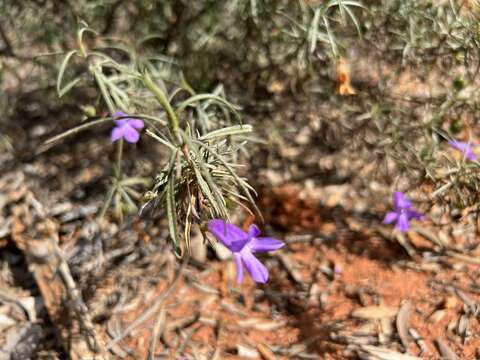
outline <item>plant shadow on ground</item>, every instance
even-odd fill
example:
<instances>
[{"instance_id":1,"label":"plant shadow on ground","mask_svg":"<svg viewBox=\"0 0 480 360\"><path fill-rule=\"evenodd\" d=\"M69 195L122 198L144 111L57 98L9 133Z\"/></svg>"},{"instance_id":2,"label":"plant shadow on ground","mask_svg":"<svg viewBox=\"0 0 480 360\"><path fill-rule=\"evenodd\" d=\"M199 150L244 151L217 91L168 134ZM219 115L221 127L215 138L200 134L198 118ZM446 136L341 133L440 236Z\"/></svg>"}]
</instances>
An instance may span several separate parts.
<instances>
[{"instance_id":1,"label":"plant shadow on ground","mask_svg":"<svg viewBox=\"0 0 480 360\"><path fill-rule=\"evenodd\" d=\"M295 234L308 234L312 247L319 243L336 250L344 250L351 254L359 255L388 264L400 260L408 259L408 254L398 242L375 230L382 221L378 214L363 212L351 211L340 205L330 207L322 205L315 201L300 198L298 190L281 187L279 191L267 193L264 189L260 196L260 202L267 224L283 233L295 236Z\"/></svg>"}]
</instances>

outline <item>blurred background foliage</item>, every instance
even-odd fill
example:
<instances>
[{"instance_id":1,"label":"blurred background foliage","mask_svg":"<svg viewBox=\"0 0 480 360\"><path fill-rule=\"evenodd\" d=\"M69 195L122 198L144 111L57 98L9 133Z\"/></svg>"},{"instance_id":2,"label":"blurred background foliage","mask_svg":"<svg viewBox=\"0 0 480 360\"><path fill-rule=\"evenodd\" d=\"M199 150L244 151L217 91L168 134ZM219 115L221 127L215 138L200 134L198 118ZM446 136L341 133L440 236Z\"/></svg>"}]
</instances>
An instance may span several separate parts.
<instances>
[{"instance_id":1,"label":"blurred background foliage","mask_svg":"<svg viewBox=\"0 0 480 360\"><path fill-rule=\"evenodd\" d=\"M300 143L316 155L316 161L309 164L307 156L278 161L270 155L252 159L251 165L287 172L294 168L307 169L314 164L319 179L334 171L341 174L343 161L348 160L347 173L339 181L354 179L375 199L372 178L387 187L380 194L385 200L393 187L402 190L429 189L423 199L430 204L439 201L453 209L479 205L479 163L466 161L448 148L446 141L454 137L464 141L478 141L478 72L480 68L479 47L480 35L478 6L476 1L355 0L263 0L191 1L107 0L103 1L3 0L0 4L0 78L3 95L0 100L3 147L11 149L11 140L26 125L44 118L76 119L102 113L106 109L96 109L96 93L88 86L76 88L74 96L64 97L59 101L55 93L55 83L63 54L75 47L75 38L80 21L84 21L106 41L129 44L142 56L155 56L187 79L189 85L198 92L219 91L240 106L254 127L260 148L279 153L290 145ZM344 72L351 90L339 95L339 74ZM99 37L85 36L93 49ZM85 70L79 62L72 73L80 73ZM308 135L306 140L297 139L301 134Z\"/></svg>"}]
</instances>

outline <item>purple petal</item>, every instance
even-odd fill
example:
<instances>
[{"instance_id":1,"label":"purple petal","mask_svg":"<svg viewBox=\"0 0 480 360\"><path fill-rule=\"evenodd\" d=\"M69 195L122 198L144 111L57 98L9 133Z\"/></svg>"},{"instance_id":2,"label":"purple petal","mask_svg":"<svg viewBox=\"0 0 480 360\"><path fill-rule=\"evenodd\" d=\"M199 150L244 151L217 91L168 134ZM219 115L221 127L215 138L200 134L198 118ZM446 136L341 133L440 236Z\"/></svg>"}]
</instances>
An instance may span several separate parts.
<instances>
[{"instance_id":1,"label":"purple petal","mask_svg":"<svg viewBox=\"0 0 480 360\"><path fill-rule=\"evenodd\" d=\"M412 205L410 201L405 195L405 194L399 191L396 191L393 196L394 207L397 208L403 209L407 209L411 207Z\"/></svg>"},{"instance_id":2,"label":"purple petal","mask_svg":"<svg viewBox=\"0 0 480 360\"><path fill-rule=\"evenodd\" d=\"M232 241L229 247L230 250L235 253L240 252L244 247L250 240L250 239L248 236L243 239Z\"/></svg>"},{"instance_id":3,"label":"purple petal","mask_svg":"<svg viewBox=\"0 0 480 360\"><path fill-rule=\"evenodd\" d=\"M408 210L407 213L408 220L409 219L424 220L425 218L426 217L422 214L414 210Z\"/></svg>"},{"instance_id":4,"label":"purple petal","mask_svg":"<svg viewBox=\"0 0 480 360\"><path fill-rule=\"evenodd\" d=\"M248 245L252 252L265 252L277 250L285 245L285 243L281 241L274 238L264 237L261 237L257 238L253 238L249 244Z\"/></svg>"},{"instance_id":5,"label":"purple petal","mask_svg":"<svg viewBox=\"0 0 480 360\"><path fill-rule=\"evenodd\" d=\"M123 119L114 120L116 125L120 126L124 126L128 121L130 119L126 118L129 116L127 114L121 111L119 111L114 114L113 113L113 118L124 117Z\"/></svg>"},{"instance_id":6,"label":"purple petal","mask_svg":"<svg viewBox=\"0 0 480 360\"><path fill-rule=\"evenodd\" d=\"M390 224L396 220L398 216L398 213L394 211L392 211L387 213L383 221L384 224Z\"/></svg>"},{"instance_id":7,"label":"purple petal","mask_svg":"<svg viewBox=\"0 0 480 360\"><path fill-rule=\"evenodd\" d=\"M476 157L471 149L468 149L465 153L465 157L469 160L474 161L476 161Z\"/></svg>"},{"instance_id":8,"label":"purple petal","mask_svg":"<svg viewBox=\"0 0 480 360\"><path fill-rule=\"evenodd\" d=\"M252 279L257 283L266 283L268 280L268 269L247 249L246 249L240 253L244 264Z\"/></svg>"},{"instance_id":9,"label":"purple petal","mask_svg":"<svg viewBox=\"0 0 480 360\"><path fill-rule=\"evenodd\" d=\"M122 127L114 127L111 133L111 141L114 142L118 140L123 137L124 132Z\"/></svg>"},{"instance_id":10,"label":"purple petal","mask_svg":"<svg viewBox=\"0 0 480 360\"><path fill-rule=\"evenodd\" d=\"M237 273L236 278L237 283L241 283L243 280L243 265L241 255L238 253L234 253L233 256L235 261Z\"/></svg>"},{"instance_id":11,"label":"purple petal","mask_svg":"<svg viewBox=\"0 0 480 360\"><path fill-rule=\"evenodd\" d=\"M124 126L128 123L128 119L122 119L118 120L114 120L115 124L119 127L123 127Z\"/></svg>"},{"instance_id":12,"label":"purple petal","mask_svg":"<svg viewBox=\"0 0 480 360\"><path fill-rule=\"evenodd\" d=\"M227 223L221 219L213 219L208 224L208 228L211 233L220 241L227 247L231 250L232 243L238 244L241 241L248 241L248 235L243 231L239 228L232 224Z\"/></svg>"},{"instance_id":13,"label":"purple petal","mask_svg":"<svg viewBox=\"0 0 480 360\"><path fill-rule=\"evenodd\" d=\"M130 119L128 122L129 125L137 129L141 129L145 126L143 121L139 119Z\"/></svg>"},{"instance_id":14,"label":"purple petal","mask_svg":"<svg viewBox=\"0 0 480 360\"><path fill-rule=\"evenodd\" d=\"M125 113L121 111L118 111L114 113L112 117L116 118L119 117L125 117L129 116Z\"/></svg>"},{"instance_id":15,"label":"purple petal","mask_svg":"<svg viewBox=\"0 0 480 360\"><path fill-rule=\"evenodd\" d=\"M409 221L407 213L401 213L398 218L398 220L396 224L396 228L401 232L405 232L409 229L410 225L409 226Z\"/></svg>"},{"instance_id":16,"label":"purple petal","mask_svg":"<svg viewBox=\"0 0 480 360\"><path fill-rule=\"evenodd\" d=\"M451 140L447 142L449 143L449 145L457 150L464 152L470 147L468 143L462 142L455 140Z\"/></svg>"},{"instance_id":17,"label":"purple petal","mask_svg":"<svg viewBox=\"0 0 480 360\"><path fill-rule=\"evenodd\" d=\"M124 138L127 142L132 143L137 143L140 137L140 136L139 132L128 124L127 124L123 126L124 132Z\"/></svg>"},{"instance_id":18,"label":"purple petal","mask_svg":"<svg viewBox=\"0 0 480 360\"><path fill-rule=\"evenodd\" d=\"M461 151L467 159L474 161L476 160L476 157L473 152L471 148L476 146L476 144L472 143L461 142L456 140L452 140L448 141L449 145L455 149Z\"/></svg>"},{"instance_id":19,"label":"purple petal","mask_svg":"<svg viewBox=\"0 0 480 360\"><path fill-rule=\"evenodd\" d=\"M252 223L249 227L248 231L248 235L250 238L257 237L261 234L261 232L257 225L253 224Z\"/></svg>"}]
</instances>

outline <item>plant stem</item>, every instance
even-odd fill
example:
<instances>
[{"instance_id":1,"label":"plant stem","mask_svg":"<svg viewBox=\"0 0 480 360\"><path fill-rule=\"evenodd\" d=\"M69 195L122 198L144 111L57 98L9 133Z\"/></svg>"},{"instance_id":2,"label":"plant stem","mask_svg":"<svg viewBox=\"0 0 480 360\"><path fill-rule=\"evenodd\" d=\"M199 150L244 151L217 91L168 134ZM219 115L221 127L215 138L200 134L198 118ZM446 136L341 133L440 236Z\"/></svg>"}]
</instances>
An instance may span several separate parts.
<instances>
[{"instance_id":1,"label":"plant stem","mask_svg":"<svg viewBox=\"0 0 480 360\"><path fill-rule=\"evenodd\" d=\"M117 145L116 151L117 149L116 156L116 170L115 168L116 173L116 177L120 180L122 176L122 165L123 145L123 138L121 138L117 143L116 147Z\"/></svg>"},{"instance_id":2,"label":"plant stem","mask_svg":"<svg viewBox=\"0 0 480 360\"><path fill-rule=\"evenodd\" d=\"M166 96L162 90L154 83L148 73L145 73L143 77L146 86L150 90L160 103L164 109L166 111L170 127L176 140L180 146L184 143L180 135L180 130L178 118Z\"/></svg>"},{"instance_id":3,"label":"plant stem","mask_svg":"<svg viewBox=\"0 0 480 360\"><path fill-rule=\"evenodd\" d=\"M109 95L105 86L105 83L103 79L103 74L99 72L99 67L95 67L91 70L100 89L103 98L106 103L110 113L110 116L113 116L115 114L116 110L112 101ZM122 166L123 144L123 139L120 139L117 143L116 148L117 152L116 153L116 160L115 177L120 180L122 176Z\"/></svg>"}]
</instances>

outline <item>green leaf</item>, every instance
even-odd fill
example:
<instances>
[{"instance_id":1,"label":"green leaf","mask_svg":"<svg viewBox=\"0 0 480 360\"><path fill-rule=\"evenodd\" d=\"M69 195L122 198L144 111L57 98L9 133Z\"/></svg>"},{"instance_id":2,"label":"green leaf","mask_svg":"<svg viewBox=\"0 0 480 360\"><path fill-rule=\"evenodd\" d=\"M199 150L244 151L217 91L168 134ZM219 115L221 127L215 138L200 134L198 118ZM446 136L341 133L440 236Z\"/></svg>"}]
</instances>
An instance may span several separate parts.
<instances>
[{"instance_id":1,"label":"green leaf","mask_svg":"<svg viewBox=\"0 0 480 360\"><path fill-rule=\"evenodd\" d=\"M166 140L163 139L154 133L149 129L147 129L146 132L146 134L153 138L162 144L166 146L172 150L175 151L177 150L177 147Z\"/></svg>"},{"instance_id":2,"label":"green leaf","mask_svg":"<svg viewBox=\"0 0 480 360\"><path fill-rule=\"evenodd\" d=\"M309 49L310 53L314 52L316 48L316 44L318 39L317 35L320 18L321 12L321 10L322 9L318 8L314 11L314 15L312 23L309 30L308 36L310 44Z\"/></svg>"},{"instance_id":3,"label":"green leaf","mask_svg":"<svg viewBox=\"0 0 480 360\"><path fill-rule=\"evenodd\" d=\"M251 133L253 131L253 127L250 125L235 125L233 126L227 127L220 129L212 131L200 137L199 140L210 140L218 137L222 137L238 135L247 133Z\"/></svg>"},{"instance_id":4,"label":"green leaf","mask_svg":"<svg viewBox=\"0 0 480 360\"><path fill-rule=\"evenodd\" d=\"M123 214L121 193L118 190L118 186L114 195L114 201L113 199L114 207L114 214L117 219L119 219L120 222L123 222Z\"/></svg>"},{"instance_id":5,"label":"green leaf","mask_svg":"<svg viewBox=\"0 0 480 360\"><path fill-rule=\"evenodd\" d=\"M135 177L128 177L130 178L125 178L122 180L120 182L121 185L126 187L136 185L142 185L147 186L149 185L151 181L149 178Z\"/></svg>"},{"instance_id":6,"label":"green leaf","mask_svg":"<svg viewBox=\"0 0 480 360\"><path fill-rule=\"evenodd\" d=\"M356 17L351 9L347 6L346 5L345 9L349 15L357 30L357 32L360 38L362 39L362 33L360 25ZM362 8L364 7L360 5Z\"/></svg>"},{"instance_id":7,"label":"green leaf","mask_svg":"<svg viewBox=\"0 0 480 360\"><path fill-rule=\"evenodd\" d=\"M111 122L113 118L105 118L93 121L83 124L69 130L65 131L65 132L46 140L42 145L38 151L37 153L40 153L44 151L49 148L49 145L51 145L67 137L75 134L79 132L87 129L94 126L107 122Z\"/></svg>"},{"instance_id":8,"label":"green leaf","mask_svg":"<svg viewBox=\"0 0 480 360\"><path fill-rule=\"evenodd\" d=\"M72 50L67 53L62 62L60 68L59 73L57 79L56 90L57 88L57 94L60 98L66 93L74 86L80 81L80 78L77 78L69 82L66 86L62 88L62 83L66 68L72 56L78 53L78 50Z\"/></svg>"},{"instance_id":9,"label":"green leaf","mask_svg":"<svg viewBox=\"0 0 480 360\"><path fill-rule=\"evenodd\" d=\"M137 211L139 209L133 200L123 187L119 187L118 190L120 192L121 196L129 206L129 210Z\"/></svg>"},{"instance_id":10,"label":"green leaf","mask_svg":"<svg viewBox=\"0 0 480 360\"><path fill-rule=\"evenodd\" d=\"M239 177L236 173L232 166L227 163L219 154L200 141L195 140L195 144L196 143L205 149L213 155L229 172L234 179L237 184L243 192L259 216L263 219L263 217L252 196L249 189L249 185L246 185L246 182Z\"/></svg>"},{"instance_id":11,"label":"green leaf","mask_svg":"<svg viewBox=\"0 0 480 360\"><path fill-rule=\"evenodd\" d=\"M192 167L195 173L197 181L202 191L207 198L217 214L223 218L228 218L228 213L225 202L219 190L210 174L208 169L204 162L202 157L198 149L187 135L185 135L184 139L187 144L189 149L195 152L197 163L191 159L187 159Z\"/></svg>"},{"instance_id":12,"label":"green leaf","mask_svg":"<svg viewBox=\"0 0 480 360\"><path fill-rule=\"evenodd\" d=\"M110 187L106 197L105 202L98 216L99 219L103 218L111 203L116 190L116 187L113 183L111 187Z\"/></svg>"},{"instance_id":13,"label":"green leaf","mask_svg":"<svg viewBox=\"0 0 480 360\"><path fill-rule=\"evenodd\" d=\"M210 100L225 106L236 116L239 122L241 122L241 117L236 108L229 102L222 97L210 94L199 94L189 98L181 103L179 105L176 110L176 113L179 114L183 111L190 106L196 106L195 103L200 102L206 100Z\"/></svg>"},{"instance_id":14,"label":"green leaf","mask_svg":"<svg viewBox=\"0 0 480 360\"><path fill-rule=\"evenodd\" d=\"M170 236L176 248L178 248L180 241L178 237L178 226L176 205L175 196L175 178L176 180L175 168L176 158L177 152L172 154L170 160L168 182L166 192L167 217L168 219Z\"/></svg>"},{"instance_id":15,"label":"green leaf","mask_svg":"<svg viewBox=\"0 0 480 360\"><path fill-rule=\"evenodd\" d=\"M217 201L213 194L212 193L208 185L208 184L203 177L201 172L200 171L197 167L194 167L194 170L196 177L197 182L202 192L208 200L217 213L222 213L221 206Z\"/></svg>"},{"instance_id":16,"label":"green leaf","mask_svg":"<svg viewBox=\"0 0 480 360\"><path fill-rule=\"evenodd\" d=\"M334 35L330 29L329 23L327 17L324 16L323 19L329 40L333 54L336 56L338 56L338 50L334 36Z\"/></svg>"}]
</instances>

